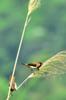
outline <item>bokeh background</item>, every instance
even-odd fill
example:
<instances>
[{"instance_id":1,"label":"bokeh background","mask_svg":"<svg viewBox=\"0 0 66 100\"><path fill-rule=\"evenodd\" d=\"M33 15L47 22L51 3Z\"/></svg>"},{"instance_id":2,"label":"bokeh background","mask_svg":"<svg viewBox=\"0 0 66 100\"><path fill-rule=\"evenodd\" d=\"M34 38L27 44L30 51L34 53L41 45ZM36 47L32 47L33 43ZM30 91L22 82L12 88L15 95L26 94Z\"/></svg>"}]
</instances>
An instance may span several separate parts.
<instances>
[{"instance_id":1,"label":"bokeh background","mask_svg":"<svg viewBox=\"0 0 66 100\"><path fill-rule=\"evenodd\" d=\"M18 86L31 72L30 69L26 68L26 67L21 65L22 61L24 63L40 61L44 62L45 61L56 53L62 50L65 50L66 48L66 0L42 0L41 2L41 6L39 9L32 13L31 17L31 21L28 26L26 30L22 48L20 54L16 71L15 75L17 83ZM21 35L25 20L27 12L27 8L29 0L0 0L0 100L5 100L7 95L8 89L8 80L10 75L11 75L15 59L19 43ZM66 100L66 75L64 75L59 78L52 80L45 79L41 78L37 79L33 79L29 80L26 84L22 85L24 86L16 92L15 92L11 98L11 100Z\"/></svg>"}]
</instances>

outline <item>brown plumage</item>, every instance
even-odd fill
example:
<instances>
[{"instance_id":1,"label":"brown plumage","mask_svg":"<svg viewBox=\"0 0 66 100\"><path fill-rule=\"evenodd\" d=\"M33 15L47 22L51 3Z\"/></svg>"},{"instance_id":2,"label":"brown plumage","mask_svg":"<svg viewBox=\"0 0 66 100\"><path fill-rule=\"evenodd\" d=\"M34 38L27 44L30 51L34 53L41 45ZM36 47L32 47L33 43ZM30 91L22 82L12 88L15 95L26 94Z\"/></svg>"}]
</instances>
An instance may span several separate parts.
<instances>
[{"instance_id":1,"label":"brown plumage","mask_svg":"<svg viewBox=\"0 0 66 100\"><path fill-rule=\"evenodd\" d=\"M16 90L17 86L15 81L15 77L13 77L12 85L10 91L12 92ZM13 76L10 76L9 83L9 87L10 85L11 77Z\"/></svg>"},{"instance_id":2,"label":"brown plumage","mask_svg":"<svg viewBox=\"0 0 66 100\"><path fill-rule=\"evenodd\" d=\"M39 70L40 66L41 68L42 62L32 62L34 63L22 64L32 69L37 68L35 69Z\"/></svg>"}]
</instances>

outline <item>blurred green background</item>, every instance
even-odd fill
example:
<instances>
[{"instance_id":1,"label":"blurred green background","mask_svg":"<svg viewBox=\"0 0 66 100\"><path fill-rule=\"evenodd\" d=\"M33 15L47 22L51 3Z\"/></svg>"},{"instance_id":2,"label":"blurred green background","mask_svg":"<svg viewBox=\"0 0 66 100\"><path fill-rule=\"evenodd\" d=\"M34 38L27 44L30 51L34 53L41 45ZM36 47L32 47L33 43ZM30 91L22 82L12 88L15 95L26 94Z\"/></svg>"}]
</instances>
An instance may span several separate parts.
<instances>
[{"instance_id":1,"label":"blurred green background","mask_svg":"<svg viewBox=\"0 0 66 100\"><path fill-rule=\"evenodd\" d=\"M21 62L25 63L35 61L41 61L43 62L52 56L56 53L62 50L65 50L66 48L66 0L42 0L41 2L41 6L39 9L32 13L31 18L32 16L31 21L28 26L26 30L24 39L19 58L15 76L18 85L31 73L30 69L27 68L23 66L21 66ZM18 47L21 35L27 12L27 8L28 2L30 0L0 0L0 100L5 100L7 95L8 89L8 81L9 77L12 72L12 70L14 63ZM47 80L42 78L38 79L32 79L25 84L24 85L24 86L15 93L13 95L11 98L11 100L66 100L66 75L64 75L60 77L62 78L58 78L54 80Z\"/></svg>"}]
</instances>

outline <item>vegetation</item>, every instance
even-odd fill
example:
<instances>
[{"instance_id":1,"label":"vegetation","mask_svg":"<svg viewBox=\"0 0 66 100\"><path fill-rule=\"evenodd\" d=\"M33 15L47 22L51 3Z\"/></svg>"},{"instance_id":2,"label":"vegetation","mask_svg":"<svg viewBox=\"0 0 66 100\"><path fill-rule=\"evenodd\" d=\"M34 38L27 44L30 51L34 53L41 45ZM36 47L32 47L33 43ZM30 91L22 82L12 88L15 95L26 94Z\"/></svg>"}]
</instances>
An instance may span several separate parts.
<instances>
[{"instance_id":1,"label":"vegetation","mask_svg":"<svg viewBox=\"0 0 66 100\"><path fill-rule=\"evenodd\" d=\"M66 0L43 0L41 4L41 5L40 9L39 9L33 13L32 14L32 19L30 23L30 25L28 25L23 43L23 48L22 46L21 50L15 75L16 77L17 85L19 85L31 72L29 69L21 65L21 62L28 63L26 62L40 61L44 62L45 61L52 56L58 52L66 49ZM7 96L8 88L9 76L11 75L18 47L21 35L22 29L24 24L25 18L27 11L28 0L0 0L0 100L5 100L6 96ZM19 100L20 97L20 100L59 100L65 100L66 98L66 75L64 74L65 75L61 75L60 78L56 78L55 80L49 80L44 78L36 79L32 79L26 83L23 87L16 92L14 92L13 97L12 95L11 100Z\"/></svg>"}]
</instances>

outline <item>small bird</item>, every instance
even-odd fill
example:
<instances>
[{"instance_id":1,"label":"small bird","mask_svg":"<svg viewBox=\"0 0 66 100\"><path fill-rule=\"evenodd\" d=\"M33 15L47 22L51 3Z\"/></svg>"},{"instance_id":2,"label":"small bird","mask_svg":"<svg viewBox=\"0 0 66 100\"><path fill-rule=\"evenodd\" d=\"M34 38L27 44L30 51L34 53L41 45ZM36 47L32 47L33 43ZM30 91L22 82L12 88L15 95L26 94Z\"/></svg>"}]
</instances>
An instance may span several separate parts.
<instances>
[{"instance_id":1,"label":"small bird","mask_svg":"<svg viewBox=\"0 0 66 100\"><path fill-rule=\"evenodd\" d=\"M28 68L35 69L39 70L39 69L42 65L44 63L40 62L32 62L34 63L23 64L22 62L22 65L24 65L28 67Z\"/></svg>"},{"instance_id":2,"label":"small bird","mask_svg":"<svg viewBox=\"0 0 66 100\"><path fill-rule=\"evenodd\" d=\"M17 89L17 85L15 81L15 77L13 76L13 79L11 89L10 88L11 93L15 91ZM11 78L12 76L10 76L9 82L9 86L10 86Z\"/></svg>"}]
</instances>

